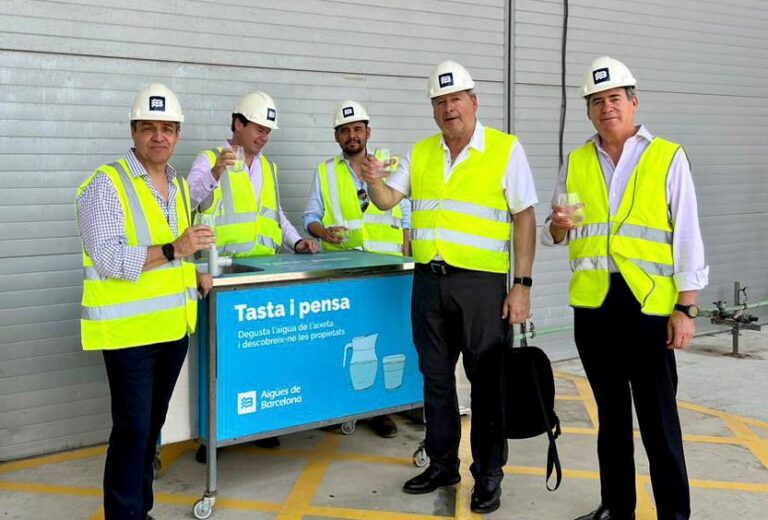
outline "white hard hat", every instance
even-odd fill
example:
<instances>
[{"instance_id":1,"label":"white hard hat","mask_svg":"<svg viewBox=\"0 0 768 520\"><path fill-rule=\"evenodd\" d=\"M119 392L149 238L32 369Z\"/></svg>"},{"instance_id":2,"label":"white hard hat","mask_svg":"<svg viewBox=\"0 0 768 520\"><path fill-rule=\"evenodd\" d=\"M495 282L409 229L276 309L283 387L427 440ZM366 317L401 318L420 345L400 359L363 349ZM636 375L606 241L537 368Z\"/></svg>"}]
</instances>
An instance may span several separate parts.
<instances>
[{"instance_id":1,"label":"white hard hat","mask_svg":"<svg viewBox=\"0 0 768 520\"><path fill-rule=\"evenodd\" d=\"M475 84L467 70L460 64L451 60L447 60L437 65L429 79L428 88L429 97L434 98L443 95L461 91L473 89Z\"/></svg>"},{"instance_id":2,"label":"white hard hat","mask_svg":"<svg viewBox=\"0 0 768 520\"><path fill-rule=\"evenodd\" d=\"M184 116L179 103L178 99L174 93L164 85L159 83L155 83L150 85L139 93L134 100L132 108L130 112L130 121L142 120L169 121L181 123L184 121Z\"/></svg>"},{"instance_id":3,"label":"white hard hat","mask_svg":"<svg viewBox=\"0 0 768 520\"><path fill-rule=\"evenodd\" d=\"M241 114L247 119L252 122L271 129L278 129L276 105L270 95L260 91L256 91L242 97L234 108L233 112L237 114Z\"/></svg>"},{"instance_id":4,"label":"white hard hat","mask_svg":"<svg viewBox=\"0 0 768 520\"><path fill-rule=\"evenodd\" d=\"M584 74L582 84L582 96L587 97L596 93L616 88L625 87L635 87L637 82L628 68L620 61L607 56L603 56L593 61L588 71Z\"/></svg>"},{"instance_id":5,"label":"white hard hat","mask_svg":"<svg viewBox=\"0 0 768 520\"><path fill-rule=\"evenodd\" d=\"M368 122L370 118L365 108L359 103L353 100L345 100L337 108L333 120L333 127L335 129L342 125L355 122L363 121Z\"/></svg>"}]
</instances>

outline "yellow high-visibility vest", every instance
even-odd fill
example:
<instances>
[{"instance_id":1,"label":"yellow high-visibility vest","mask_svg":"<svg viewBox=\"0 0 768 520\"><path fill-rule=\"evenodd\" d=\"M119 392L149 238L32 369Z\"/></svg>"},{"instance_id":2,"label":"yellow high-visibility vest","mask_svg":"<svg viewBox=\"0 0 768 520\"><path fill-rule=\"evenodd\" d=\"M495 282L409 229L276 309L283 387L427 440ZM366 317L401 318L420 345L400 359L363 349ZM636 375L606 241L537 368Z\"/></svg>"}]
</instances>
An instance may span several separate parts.
<instances>
[{"instance_id":1,"label":"yellow high-visibility vest","mask_svg":"<svg viewBox=\"0 0 768 520\"><path fill-rule=\"evenodd\" d=\"M669 168L680 145L655 137L643 154L630 179L616 214L610 217L608 192L595 143L591 141L571 153L568 160L567 191L578 193L584 205L585 220L569 236L569 258L573 274L570 284L570 302L572 306L594 308L601 306L609 289L608 256L612 258L645 314L666 316L672 313L678 294L673 278L674 270L672 241L673 227L669 217L666 184Z\"/></svg>"},{"instance_id":2,"label":"yellow high-visibility vest","mask_svg":"<svg viewBox=\"0 0 768 520\"><path fill-rule=\"evenodd\" d=\"M194 263L181 259L142 272L136 282L101 276L83 247L84 290L82 299L81 338L83 350L118 349L174 341L195 331L197 313L197 283ZM78 197L97 174L102 173L108 176L118 195L124 216L127 245L147 247L173 242L176 238L146 182L140 177L132 176L125 159L100 167L78 188ZM172 182L176 187L175 204L179 237L189 225L191 216L188 186L182 177L176 176Z\"/></svg>"},{"instance_id":3,"label":"yellow high-visibility vest","mask_svg":"<svg viewBox=\"0 0 768 520\"><path fill-rule=\"evenodd\" d=\"M229 172L225 171L219 180L219 184L213 193L213 203L202 213L211 213L217 208L215 235L217 247L221 254L239 257L268 256L276 254L282 244L282 232L278 208L277 166L262 155L261 159L262 173L262 188L258 203L247 171ZM209 160L209 168L213 167L222 147L201 152Z\"/></svg>"},{"instance_id":4,"label":"yellow high-visibility vest","mask_svg":"<svg viewBox=\"0 0 768 520\"><path fill-rule=\"evenodd\" d=\"M485 151L481 152L473 148L469 148L469 157L457 166L446 183L444 176L444 151L441 145L441 133L414 144L411 161L412 229L412 241L414 256L418 263L430 262L438 253L448 264L456 267L489 272L508 273L510 268L510 243L512 219L502 188L502 181L511 152L517 141L516 136L485 127Z\"/></svg>"},{"instance_id":5,"label":"yellow high-visibility vest","mask_svg":"<svg viewBox=\"0 0 768 520\"><path fill-rule=\"evenodd\" d=\"M341 244L330 244L323 241L324 250L332 251L359 248L369 252L402 256L403 251L402 211L399 205L387 211L382 211L371 202L364 213L361 208L355 185L351 177L351 173L345 161L337 157L321 162L318 168L320 175L320 188L325 210L322 221L323 227L344 226L349 230L349 237Z\"/></svg>"}]
</instances>

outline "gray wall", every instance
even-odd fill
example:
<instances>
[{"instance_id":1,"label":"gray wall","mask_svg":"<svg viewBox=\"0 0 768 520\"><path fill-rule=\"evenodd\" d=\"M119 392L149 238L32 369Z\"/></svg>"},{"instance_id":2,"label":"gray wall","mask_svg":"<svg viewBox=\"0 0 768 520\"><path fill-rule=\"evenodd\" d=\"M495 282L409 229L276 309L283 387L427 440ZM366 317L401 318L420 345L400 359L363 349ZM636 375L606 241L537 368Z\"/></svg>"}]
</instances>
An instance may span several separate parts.
<instances>
[{"instance_id":1,"label":"gray wall","mask_svg":"<svg viewBox=\"0 0 768 520\"><path fill-rule=\"evenodd\" d=\"M271 93L278 104L280 125L265 151L280 167L282 203L290 219L299 224L314 165L338 151L329 128L333 107L340 99L353 98L365 104L372 116L373 140L400 151L435 129L425 92L426 77L435 63L451 57L467 66L479 82L482 121L494 127L505 127L504 70L511 73L511 124L529 154L541 202L536 211L541 225L556 175L562 4L560 0L375 1L273 1L193 2L78 0L62 2L0 2L0 187L5 195L0 202L0 460L103 442L109 433L108 394L100 354L79 351L78 320L82 264L72 206L76 188L97 165L113 160L129 147L127 113L134 94L153 80L167 83L179 96L187 117L173 163L185 173L195 153L227 138L229 113L240 95L257 88ZM593 132L577 92L581 74L595 56L607 53L626 62L640 82L640 119L656 134L684 143L692 161L712 284L700 300L730 299L734 279L749 285L751 300L768 299L768 273L764 267L768 244L765 217L768 100L763 92L768 72L761 66L768 54L768 6L761 0L699 1L619 3L607 0L571 0L567 62L568 112L565 150L577 146ZM539 329L570 325L567 303L567 267L565 251L539 248L535 266L534 319ZM538 338L554 358L573 354L570 333ZM511 56L505 55L507 2L513 19Z\"/></svg>"},{"instance_id":2,"label":"gray wall","mask_svg":"<svg viewBox=\"0 0 768 520\"><path fill-rule=\"evenodd\" d=\"M0 187L5 195L0 203L0 460L101 442L107 439L109 425L108 392L100 354L80 352L78 315L81 292L81 259L73 206L76 187L99 165L113 160L131 146L127 116L134 95L152 81L164 82L178 94L187 119L172 163L185 174L196 153L228 138L230 112L240 96L257 88L271 93L278 105L280 129L274 132L265 152L278 163L283 208L298 226L316 163L339 151L330 130L333 109L342 99L353 98L363 103L371 114L372 144L385 143L398 152L435 129L426 95L426 77L437 62L450 58L463 62L475 74L483 100L482 117L492 126L503 127L505 51L504 0L464 2L430 1L272 1L206 2L104 1L46 2L0 2ZM462 40L460 51L448 53L457 37Z\"/></svg>"}]
</instances>

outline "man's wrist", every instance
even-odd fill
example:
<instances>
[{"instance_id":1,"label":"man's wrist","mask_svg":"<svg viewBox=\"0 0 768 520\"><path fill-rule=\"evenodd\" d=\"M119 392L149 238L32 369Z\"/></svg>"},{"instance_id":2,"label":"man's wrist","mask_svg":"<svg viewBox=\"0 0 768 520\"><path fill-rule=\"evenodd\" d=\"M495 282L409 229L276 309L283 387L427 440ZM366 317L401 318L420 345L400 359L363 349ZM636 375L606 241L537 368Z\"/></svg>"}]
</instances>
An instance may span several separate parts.
<instances>
[{"instance_id":1,"label":"man's wrist","mask_svg":"<svg viewBox=\"0 0 768 520\"><path fill-rule=\"evenodd\" d=\"M516 285L520 285L524 287L528 288L532 287L533 283L533 281L531 277L525 276L514 276L513 279L513 286Z\"/></svg>"}]
</instances>

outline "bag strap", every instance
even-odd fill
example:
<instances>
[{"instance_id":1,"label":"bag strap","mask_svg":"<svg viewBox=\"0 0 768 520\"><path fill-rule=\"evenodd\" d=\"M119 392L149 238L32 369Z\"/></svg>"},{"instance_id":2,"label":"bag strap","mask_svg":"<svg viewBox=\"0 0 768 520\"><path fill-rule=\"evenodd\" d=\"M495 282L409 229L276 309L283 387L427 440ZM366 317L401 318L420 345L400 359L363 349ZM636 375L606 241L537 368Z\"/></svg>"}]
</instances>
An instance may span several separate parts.
<instances>
[{"instance_id":1,"label":"bag strap","mask_svg":"<svg viewBox=\"0 0 768 520\"><path fill-rule=\"evenodd\" d=\"M549 421L549 412L543 400L543 398L537 372L530 357L529 359L530 367L537 396L541 410L547 429L546 429L549 440L546 468L546 473L545 484L548 491L552 492L558 489L562 480L562 470L555 440L561 433L559 418L556 417L555 430L554 435L552 431L552 426ZM520 326L521 330L521 336L520 343L523 348L527 347L526 330L526 325L524 321ZM549 483L554 469L556 477L555 487L551 488Z\"/></svg>"}]
</instances>

